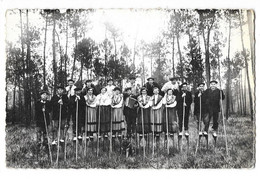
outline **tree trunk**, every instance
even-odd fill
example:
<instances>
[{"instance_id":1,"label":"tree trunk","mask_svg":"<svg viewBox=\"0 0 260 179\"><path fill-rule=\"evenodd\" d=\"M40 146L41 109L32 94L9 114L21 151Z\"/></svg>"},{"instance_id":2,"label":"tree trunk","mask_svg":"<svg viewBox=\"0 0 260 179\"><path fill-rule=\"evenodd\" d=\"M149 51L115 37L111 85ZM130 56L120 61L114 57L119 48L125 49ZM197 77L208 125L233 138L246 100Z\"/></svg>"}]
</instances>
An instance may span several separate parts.
<instances>
[{"instance_id":1,"label":"tree trunk","mask_svg":"<svg viewBox=\"0 0 260 179\"><path fill-rule=\"evenodd\" d=\"M174 55L175 51L174 46L175 37L173 33L172 36L172 64L173 76L175 76L175 68L174 59Z\"/></svg>"},{"instance_id":2,"label":"tree trunk","mask_svg":"<svg viewBox=\"0 0 260 179\"><path fill-rule=\"evenodd\" d=\"M55 16L55 12L53 12L53 26L52 37L52 41L53 45L52 43L53 59L53 67L54 79L54 83L53 94L56 94L57 80L57 71L56 56L56 52L55 37L56 21Z\"/></svg>"},{"instance_id":3,"label":"tree trunk","mask_svg":"<svg viewBox=\"0 0 260 179\"><path fill-rule=\"evenodd\" d=\"M12 123L14 124L16 121L16 93L17 81L15 76L14 82L13 97L13 116Z\"/></svg>"},{"instance_id":4,"label":"tree trunk","mask_svg":"<svg viewBox=\"0 0 260 179\"><path fill-rule=\"evenodd\" d=\"M181 77L183 83L184 81L183 66L182 57L180 47L179 36L178 32L176 35L178 49L178 52L180 61L181 69Z\"/></svg>"},{"instance_id":5,"label":"tree trunk","mask_svg":"<svg viewBox=\"0 0 260 179\"><path fill-rule=\"evenodd\" d=\"M254 119L254 109L252 97L252 94L250 82L249 71L249 67L247 59L245 47L244 48L243 34L242 23L241 16L241 12L239 12L240 27L241 35L242 46L244 58L245 59L246 71L247 80L248 86L249 97L250 107L251 120L253 121Z\"/></svg>"},{"instance_id":6,"label":"tree trunk","mask_svg":"<svg viewBox=\"0 0 260 179\"><path fill-rule=\"evenodd\" d=\"M243 84L242 81L242 69L241 71L239 84L240 94L239 95L240 99L240 103L241 111L240 110L241 117L243 115L244 105L243 100L244 92L242 84Z\"/></svg>"},{"instance_id":7,"label":"tree trunk","mask_svg":"<svg viewBox=\"0 0 260 179\"><path fill-rule=\"evenodd\" d=\"M24 112L21 114L24 114L25 121L23 122L26 122L29 115L28 114L28 96L27 98L28 91L27 93L28 89L28 85L27 74L26 76L27 70L26 63L24 57L25 56L24 51L24 44L23 27L22 14L22 10L20 10L20 24L21 28L20 26L21 34L21 55L23 70L22 76L23 80L24 98L24 105L21 106L24 106Z\"/></svg>"},{"instance_id":8,"label":"tree trunk","mask_svg":"<svg viewBox=\"0 0 260 179\"><path fill-rule=\"evenodd\" d=\"M246 85L247 82L246 75L244 75L244 82L242 88L244 88L243 92L244 90L243 98L244 102L243 106L244 104L244 108L243 115L246 116L247 112L247 107L246 109L247 103L247 92L246 88L247 90Z\"/></svg>"},{"instance_id":9,"label":"tree trunk","mask_svg":"<svg viewBox=\"0 0 260 179\"><path fill-rule=\"evenodd\" d=\"M27 67L27 72L29 80L28 93L28 97L27 95L28 101L28 118L26 118L27 122L26 120L26 125L28 126L30 125L32 108L31 103L31 96L32 80L31 69L30 64L31 54L30 43L29 28L28 11L27 9L26 12L26 17L27 21L26 23L27 37L27 41L26 39L27 43L26 42L27 46L27 53L26 57Z\"/></svg>"},{"instance_id":10,"label":"tree trunk","mask_svg":"<svg viewBox=\"0 0 260 179\"><path fill-rule=\"evenodd\" d=\"M68 57L67 53L68 45L68 23L69 21L67 15L66 18L67 16L66 29L66 38L65 53L65 59L64 66L65 70L64 68L65 72L65 73L64 84L68 83L67 82L67 65Z\"/></svg>"},{"instance_id":11,"label":"tree trunk","mask_svg":"<svg viewBox=\"0 0 260 179\"><path fill-rule=\"evenodd\" d=\"M74 57L73 66L71 76L71 78L72 80L74 76L75 66L76 61L77 57L77 27L75 27L75 44Z\"/></svg>"},{"instance_id":12,"label":"tree trunk","mask_svg":"<svg viewBox=\"0 0 260 179\"><path fill-rule=\"evenodd\" d=\"M44 85L44 90L46 87L46 56L45 58L46 52L46 47L47 33L48 18L48 14L46 14L46 17L45 22L46 20L45 28L44 43L43 58L43 79L44 83L43 81Z\"/></svg>"},{"instance_id":13,"label":"tree trunk","mask_svg":"<svg viewBox=\"0 0 260 179\"><path fill-rule=\"evenodd\" d=\"M255 49L254 47L255 43L254 36L255 32L254 25L255 20L253 19L255 18L254 15L254 11L252 10L247 10L247 19L248 23L249 35L250 39L249 37L250 43L250 51L252 63L252 72L254 75L255 77Z\"/></svg>"},{"instance_id":14,"label":"tree trunk","mask_svg":"<svg viewBox=\"0 0 260 179\"><path fill-rule=\"evenodd\" d=\"M230 98L231 94L230 94L231 78L231 71L230 62L231 64L230 59L230 44L231 38L230 40L231 34L231 17L227 17L229 18L229 27L228 42L228 58L227 56L228 63L227 61L228 65L227 75L228 77L227 76L226 92L226 119L227 121L229 116Z\"/></svg>"}]
</instances>

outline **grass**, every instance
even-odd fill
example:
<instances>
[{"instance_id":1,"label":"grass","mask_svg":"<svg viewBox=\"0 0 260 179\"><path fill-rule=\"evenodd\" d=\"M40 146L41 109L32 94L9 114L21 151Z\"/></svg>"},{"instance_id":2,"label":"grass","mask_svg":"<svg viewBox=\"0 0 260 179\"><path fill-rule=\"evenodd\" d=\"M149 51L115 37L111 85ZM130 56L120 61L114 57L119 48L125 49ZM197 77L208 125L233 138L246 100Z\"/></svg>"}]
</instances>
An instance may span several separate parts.
<instances>
[{"instance_id":1,"label":"grass","mask_svg":"<svg viewBox=\"0 0 260 179\"><path fill-rule=\"evenodd\" d=\"M83 157L83 152L82 145L79 145L79 153L78 161L75 160L75 145L68 143L67 150L67 160L64 162L64 153L60 151L59 165L51 165L49 159L47 150L43 149L38 152L38 161L37 158L37 150L35 129L32 127L27 128L17 125L6 126L6 166L10 168L101 168L105 169L109 168L118 169L122 168L127 169L154 168L154 169L191 168L253 168L255 165L255 151L254 144L255 140L254 127L249 117L230 117L226 124L227 132L228 146L229 156L226 155L224 132L221 124L216 148L214 148L214 141L211 135L209 137L209 147L207 151L204 137L201 141L201 146L195 158L196 143L197 139L195 121L191 120L190 123L190 146L188 151L185 138L182 153L177 148L177 136L175 136L174 141L170 140L170 155L167 155L167 151L163 146L163 139L160 143L160 148L155 149L155 154L152 158L151 151L151 144L150 147L149 154L146 150L146 158L143 158L141 148L138 154L126 158L123 154L120 155L119 151L114 151L109 159L108 152L103 150L103 146L102 142L100 143L101 149L99 157L96 157L95 146L93 148L93 152L90 144L87 153L87 157ZM53 147L53 161L56 162L56 149ZM119 144L118 143L114 146L118 149ZM107 148L109 143L104 143ZM94 141L92 145L97 145Z\"/></svg>"}]
</instances>

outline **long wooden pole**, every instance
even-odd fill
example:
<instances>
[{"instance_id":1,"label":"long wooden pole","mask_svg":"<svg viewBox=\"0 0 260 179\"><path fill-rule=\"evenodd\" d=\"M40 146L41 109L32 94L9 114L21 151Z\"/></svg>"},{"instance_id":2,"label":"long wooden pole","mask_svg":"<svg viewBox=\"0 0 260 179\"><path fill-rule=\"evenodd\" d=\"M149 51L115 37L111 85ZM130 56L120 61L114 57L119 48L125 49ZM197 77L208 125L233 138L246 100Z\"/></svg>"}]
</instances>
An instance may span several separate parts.
<instances>
[{"instance_id":1,"label":"long wooden pole","mask_svg":"<svg viewBox=\"0 0 260 179\"><path fill-rule=\"evenodd\" d=\"M78 156L77 158L78 155L78 100L76 100L76 163L77 161Z\"/></svg>"},{"instance_id":2,"label":"long wooden pole","mask_svg":"<svg viewBox=\"0 0 260 179\"><path fill-rule=\"evenodd\" d=\"M59 117L58 132L58 140L57 138L58 141L57 152L56 165L58 165L59 155L60 139L60 135L61 123L61 116L62 106L60 103L59 107L60 105L59 112Z\"/></svg>"},{"instance_id":3,"label":"long wooden pole","mask_svg":"<svg viewBox=\"0 0 260 179\"><path fill-rule=\"evenodd\" d=\"M169 125L168 118L168 114L167 105L166 108L166 128L167 132L166 130L167 134L167 153L169 156Z\"/></svg>"},{"instance_id":4,"label":"long wooden pole","mask_svg":"<svg viewBox=\"0 0 260 179\"><path fill-rule=\"evenodd\" d=\"M99 113L98 117L99 115L98 120L98 130L97 143L97 156L98 158L99 150L99 143L100 129L100 107L98 110L98 115Z\"/></svg>"},{"instance_id":5,"label":"long wooden pole","mask_svg":"<svg viewBox=\"0 0 260 179\"><path fill-rule=\"evenodd\" d=\"M49 137L48 129L47 125L45 112L45 108L42 109L44 118L45 127L47 138L49 152L51 164L52 164L52 156L50 144Z\"/></svg>"},{"instance_id":6,"label":"long wooden pole","mask_svg":"<svg viewBox=\"0 0 260 179\"><path fill-rule=\"evenodd\" d=\"M182 126L182 133L181 146L181 150L182 152L183 142L184 130L184 126L185 112L185 97L184 95L183 106L183 113Z\"/></svg>"},{"instance_id":7,"label":"long wooden pole","mask_svg":"<svg viewBox=\"0 0 260 179\"><path fill-rule=\"evenodd\" d=\"M143 137L142 135L143 139L143 158L145 158L145 143L144 140L145 142L144 131L144 121L143 114L144 116L143 112L143 108L141 108L141 112L142 122L142 133Z\"/></svg>"},{"instance_id":8,"label":"long wooden pole","mask_svg":"<svg viewBox=\"0 0 260 179\"><path fill-rule=\"evenodd\" d=\"M199 97L200 99L200 114L198 126L199 133L200 133L201 127L201 96ZM196 148L195 152L195 156L196 156L200 141L200 135L198 135L198 139Z\"/></svg>"}]
</instances>

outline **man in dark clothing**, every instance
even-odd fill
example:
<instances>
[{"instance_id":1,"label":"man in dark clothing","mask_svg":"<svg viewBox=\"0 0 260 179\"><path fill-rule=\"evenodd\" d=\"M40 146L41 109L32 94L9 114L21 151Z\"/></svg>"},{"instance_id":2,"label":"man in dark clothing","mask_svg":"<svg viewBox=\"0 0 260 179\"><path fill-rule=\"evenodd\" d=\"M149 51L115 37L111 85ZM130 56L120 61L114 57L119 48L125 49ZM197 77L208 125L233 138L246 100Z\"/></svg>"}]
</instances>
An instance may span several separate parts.
<instances>
[{"instance_id":1,"label":"man in dark clothing","mask_svg":"<svg viewBox=\"0 0 260 179\"><path fill-rule=\"evenodd\" d=\"M77 101L78 103L78 139L82 139L82 135L85 124L85 108L86 104L85 99L81 92L82 89L78 87L74 89L75 91L75 95L71 97L70 101L69 102L69 107L72 111L72 115L73 129L73 133L76 134L76 115ZM74 137L73 140L76 140L76 137Z\"/></svg>"},{"instance_id":2,"label":"man in dark clothing","mask_svg":"<svg viewBox=\"0 0 260 179\"><path fill-rule=\"evenodd\" d=\"M159 94L162 95L161 89L159 84L155 82L154 83L154 79L155 78L151 77L146 80L148 81L144 86L147 90L147 95L149 96L153 96L153 91L154 87L157 87L159 90Z\"/></svg>"},{"instance_id":3,"label":"man in dark clothing","mask_svg":"<svg viewBox=\"0 0 260 179\"><path fill-rule=\"evenodd\" d=\"M190 112L190 108L192 101L192 96L191 92L187 90L187 84L186 82L181 85L180 86L180 91L177 100L178 98L177 105L177 110L179 121L179 131L180 131L179 135L181 136L182 134L183 116L184 115L184 123L185 136L189 136L188 130L189 116ZM183 113L183 106L185 106L185 114L184 114ZM185 103L184 101L185 98Z\"/></svg>"},{"instance_id":4,"label":"man in dark clothing","mask_svg":"<svg viewBox=\"0 0 260 179\"><path fill-rule=\"evenodd\" d=\"M83 96L87 94L88 89L92 88L93 89L93 93L95 96L99 94L99 93L96 89L94 83L93 85L92 80L86 80L85 85L85 86L82 91L82 94Z\"/></svg>"},{"instance_id":5,"label":"man in dark clothing","mask_svg":"<svg viewBox=\"0 0 260 179\"><path fill-rule=\"evenodd\" d=\"M124 110L123 110L125 117L127 125L127 137L130 138L132 136L135 131L136 120L137 114L137 108L138 104L137 100L137 96L133 95L131 89L131 87L129 87L125 89L124 98Z\"/></svg>"},{"instance_id":6,"label":"man in dark clothing","mask_svg":"<svg viewBox=\"0 0 260 179\"><path fill-rule=\"evenodd\" d=\"M43 137L44 143L47 144L46 127L44 126L47 125L47 131L50 125L50 120L51 104L47 99L49 93L46 91L41 91L40 94L41 98L36 102L35 107L35 113L37 137L37 141L41 143L42 141L41 139L43 135ZM47 124L45 124L44 115L45 113L46 123Z\"/></svg>"},{"instance_id":7,"label":"man in dark clothing","mask_svg":"<svg viewBox=\"0 0 260 179\"><path fill-rule=\"evenodd\" d=\"M208 99L207 94L206 94L204 89L205 85L205 83L199 83L198 85L198 89L195 93L194 100L194 115L197 122L199 133L199 135L208 135L206 125L207 127L208 121ZM204 130L202 134L201 126L199 129L199 120L201 116L201 121L203 121L204 125Z\"/></svg>"},{"instance_id":8,"label":"man in dark clothing","mask_svg":"<svg viewBox=\"0 0 260 179\"><path fill-rule=\"evenodd\" d=\"M66 124L67 120L68 108L68 97L65 93L64 95L64 89L62 86L58 86L57 89L57 94L54 95L51 100L52 108L53 119L52 120L54 128L53 131L54 129L55 139L57 136L57 134L59 126L60 108L60 104L61 106L61 124L60 129L61 127L60 136L60 142L64 142L64 131ZM54 145L58 142L54 140L52 144Z\"/></svg>"},{"instance_id":9,"label":"man in dark clothing","mask_svg":"<svg viewBox=\"0 0 260 179\"><path fill-rule=\"evenodd\" d=\"M210 88L205 91L207 94L208 98L209 116L209 121L206 127L205 127L207 132L208 131L209 125L211 118L213 118L213 127L212 125L213 132L213 136L216 137L217 135L218 125L218 121L220 109L220 103L221 97L223 101L225 98L225 96L222 90L218 89L216 85L217 85L218 82L214 80L213 80L211 81L210 82Z\"/></svg>"}]
</instances>

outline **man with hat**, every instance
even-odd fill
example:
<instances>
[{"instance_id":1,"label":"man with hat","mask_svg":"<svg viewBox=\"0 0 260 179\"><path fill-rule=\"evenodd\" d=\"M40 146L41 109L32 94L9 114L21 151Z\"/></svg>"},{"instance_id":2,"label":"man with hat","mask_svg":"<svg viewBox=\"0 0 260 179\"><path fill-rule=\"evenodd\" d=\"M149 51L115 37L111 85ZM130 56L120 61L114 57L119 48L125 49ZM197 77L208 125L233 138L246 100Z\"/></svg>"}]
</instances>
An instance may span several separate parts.
<instances>
[{"instance_id":1,"label":"man with hat","mask_svg":"<svg viewBox=\"0 0 260 179\"><path fill-rule=\"evenodd\" d=\"M58 86L57 88L57 92L51 99L52 109L53 119L52 117L53 126L53 130L54 134L58 134L57 133L59 127L60 109L60 104L61 106L61 127L60 125L61 130L60 137L61 135L60 142L64 142L64 131L66 124L67 120L68 106L68 98L66 94L64 94L64 87L62 86ZM53 143L51 144L55 145L57 144L57 140L54 140ZM58 136L57 135L55 135L54 139Z\"/></svg>"},{"instance_id":2,"label":"man with hat","mask_svg":"<svg viewBox=\"0 0 260 179\"><path fill-rule=\"evenodd\" d=\"M108 96L112 97L113 95L113 91L115 87L113 84L113 79L111 78L107 80L107 86L106 87Z\"/></svg>"},{"instance_id":3,"label":"man with hat","mask_svg":"<svg viewBox=\"0 0 260 179\"><path fill-rule=\"evenodd\" d=\"M126 87L124 93L124 111L123 111L124 113L127 125L127 138L133 137L132 136L135 131L135 127L137 114L138 101L137 103L137 96L132 93L132 88L130 87Z\"/></svg>"},{"instance_id":4,"label":"man with hat","mask_svg":"<svg viewBox=\"0 0 260 179\"><path fill-rule=\"evenodd\" d=\"M46 145L47 145L47 140L46 131L47 133L45 126L44 113L45 115L47 128L49 128L50 124L50 119L51 105L50 101L47 100L49 94L48 91L46 91L42 90L40 93L40 99L36 102L35 107L35 112L36 126L37 136L37 140L40 144L42 142L41 139L43 135L43 144Z\"/></svg>"},{"instance_id":5,"label":"man with hat","mask_svg":"<svg viewBox=\"0 0 260 179\"><path fill-rule=\"evenodd\" d=\"M195 93L194 98L194 115L198 125L199 135L203 135L202 134L205 136L208 135L206 127L208 123L208 97L206 92L205 94L205 88L204 90L205 84L206 83L201 82L197 84L198 89ZM199 126L199 121L201 115L201 121L203 121L204 125L204 127L203 134L201 129Z\"/></svg>"},{"instance_id":6,"label":"man with hat","mask_svg":"<svg viewBox=\"0 0 260 179\"><path fill-rule=\"evenodd\" d=\"M68 82L68 86L65 88L67 93L68 98L70 99L70 97L75 95L74 89L77 87L73 84L75 83L73 79L69 79Z\"/></svg>"},{"instance_id":7,"label":"man with hat","mask_svg":"<svg viewBox=\"0 0 260 179\"><path fill-rule=\"evenodd\" d=\"M189 122L190 107L192 102L192 96L191 92L187 90L187 83L185 82L180 85L180 90L178 99L177 104L177 110L179 121L179 132L180 130L179 136L183 135L182 134L183 118L184 116L184 124L185 136L189 136L188 130L189 128L188 124ZM183 108L184 107L185 112L183 115Z\"/></svg>"},{"instance_id":8,"label":"man with hat","mask_svg":"<svg viewBox=\"0 0 260 179\"><path fill-rule=\"evenodd\" d=\"M93 89L93 93L95 96L99 93L98 92L95 87L94 84L93 84L91 79L87 79L89 80L86 80L82 91L82 94L85 95L87 94L88 89L92 88Z\"/></svg>"},{"instance_id":9,"label":"man with hat","mask_svg":"<svg viewBox=\"0 0 260 179\"><path fill-rule=\"evenodd\" d=\"M84 131L83 131L85 124L84 126L85 120L84 121L85 113L85 106L86 104L85 99L81 92L82 88L78 87L77 87L74 89L75 95L70 97L72 98L69 101L69 108L71 109L72 113L73 131L74 135L76 132L76 116L78 113L78 139L82 139L82 136L81 136ZM78 103L78 112L77 109L77 101ZM75 136L73 140L76 140Z\"/></svg>"},{"instance_id":10,"label":"man with hat","mask_svg":"<svg viewBox=\"0 0 260 179\"><path fill-rule=\"evenodd\" d=\"M175 77L173 77L169 78L169 81L164 84L161 90L161 92L162 90L165 94L168 89L173 89L174 91L179 89L177 88L179 87L178 84L178 82L177 82L179 78Z\"/></svg>"},{"instance_id":11,"label":"man with hat","mask_svg":"<svg viewBox=\"0 0 260 179\"><path fill-rule=\"evenodd\" d=\"M209 119L207 124L205 127L206 131L208 131L209 125L211 118L213 118L213 127L212 125L213 132L213 136L216 137L217 137L218 123L219 114L220 110L220 106L221 94L222 96L222 100L226 99L225 98L225 94L224 96L223 90L218 89L217 87L217 83L219 83L215 80L211 80L213 81L210 81L210 88L205 91L207 93L208 99L209 117Z\"/></svg>"},{"instance_id":12,"label":"man with hat","mask_svg":"<svg viewBox=\"0 0 260 179\"><path fill-rule=\"evenodd\" d=\"M159 89L161 89L158 83L154 82L154 78L152 77L150 77L146 80L148 81L144 86L147 90L147 95L149 96L153 96L153 91L154 87L157 87L159 90L161 95L161 90Z\"/></svg>"},{"instance_id":13,"label":"man with hat","mask_svg":"<svg viewBox=\"0 0 260 179\"><path fill-rule=\"evenodd\" d=\"M131 88L131 94L136 96L139 95L140 91L140 90L137 84L136 83L136 77L135 76L131 76L129 77L129 81L126 85L125 90L125 92L127 88Z\"/></svg>"}]
</instances>

